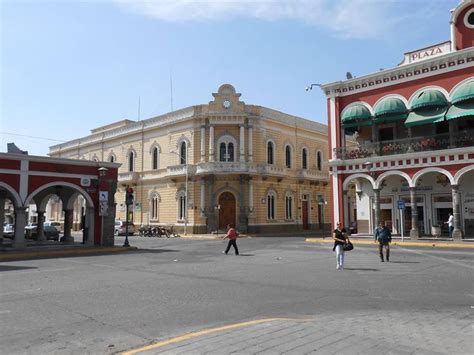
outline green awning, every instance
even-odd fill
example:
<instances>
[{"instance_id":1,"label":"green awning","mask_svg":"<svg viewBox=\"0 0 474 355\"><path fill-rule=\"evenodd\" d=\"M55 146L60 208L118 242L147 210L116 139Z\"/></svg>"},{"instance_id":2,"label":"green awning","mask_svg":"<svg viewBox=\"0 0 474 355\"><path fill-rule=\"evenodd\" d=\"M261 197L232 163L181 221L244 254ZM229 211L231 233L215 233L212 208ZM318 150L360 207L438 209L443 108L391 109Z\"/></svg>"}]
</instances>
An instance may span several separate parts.
<instances>
[{"instance_id":1,"label":"green awning","mask_svg":"<svg viewBox=\"0 0 474 355\"><path fill-rule=\"evenodd\" d=\"M448 120L469 116L474 116L474 101L471 100L470 102L462 102L455 104L452 105L447 112L445 116L447 121Z\"/></svg>"},{"instance_id":2,"label":"green awning","mask_svg":"<svg viewBox=\"0 0 474 355\"><path fill-rule=\"evenodd\" d=\"M413 100L411 106L412 110L414 110L425 107L434 107L447 106L448 102L446 98L442 92L438 90L432 89L428 89L419 93Z\"/></svg>"},{"instance_id":3,"label":"green awning","mask_svg":"<svg viewBox=\"0 0 474 355\"><path fill-rule=\"evenodd\" d=\"M397 121L404 120L407 118L408 114L408 112L404 113L396 114L389 114L375 117L374 119L374 123L380 123L393 122Z\"/></svg>"},{"instance_id":4,"label":"green awning","mask_svg":"<svg viewBox=\"0 0 474 355\"><path fill-rule=\"evenodd\" d=\"M424 125L432 123L436 123L444 121L447 108L445 107L437 107L432 109L426 110L420 110L416 112L410 112L405 122L406 127L410 127Z\"/></svg>"},{"instance_id":5,"label":"green awning","mask_svg":"<svg viewBox=\"0 0 474 355\"><path fill-rule=\"evenodd\" d=\"M342 126L345 128L359 126L368 126L372 125L372 119L371 114L368 108L363 105L359 104L358 105L354 105L347 108L343 110L342 115Z\"/></svg>"},{"instance_id":6,"label":"green awning","mask_svg":"<svg viewBox=\"0 0 474 355\"><path fill-rule=\"evenodd\" d=\"M392 97L384 99L376 104L374 108L374 115L377 117L390 114L402 114L407 112L407 109L402 99Z\"/></svg>"},{"instance_id":7,"label":"green awning","mask_svg":"<svg viewBox=\"0 0 474 355\"><path fill-rule=\"evenodd\" d=\"M473 99L474 99L474 80L472 80L468 82L463 84L457 88L454 92L452 96L452 103L454 104L468 100Z\"/></svg>"}]
</instances>

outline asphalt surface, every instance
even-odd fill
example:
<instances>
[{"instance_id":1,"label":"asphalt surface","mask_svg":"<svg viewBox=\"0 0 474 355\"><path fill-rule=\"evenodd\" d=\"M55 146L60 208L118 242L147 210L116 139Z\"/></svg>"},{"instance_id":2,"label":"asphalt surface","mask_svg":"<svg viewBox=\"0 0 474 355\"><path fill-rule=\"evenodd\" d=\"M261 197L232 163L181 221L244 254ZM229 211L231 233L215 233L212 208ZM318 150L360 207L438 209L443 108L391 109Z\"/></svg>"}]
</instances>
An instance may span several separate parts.
<instances>
[{"instance_id":1,"label":"asphalt surface","mask_svg":"<svg viewBox=\"0 0 474 355\"><path fill-rule=\"evenodd\" d=\"M205 240L140 238L136 236L129 239L131 244L141 249L123 254L19 261L0 263L0 318L1 322L0 347L1 354L98 354L123 352L181 354L246 354L361 353L472 354L474 350L473 337L474 285L474 250L392 247L391 263L380 263L375 245L356 245L355 250L346 254L345 271L337 270L332 246L327 243L308 243L299 238L255 238L238 240L241 256L221 254L226 244L219 240ZM117 238L117 245L123 244L123 238Z\"/></svg>"}]
</instances>

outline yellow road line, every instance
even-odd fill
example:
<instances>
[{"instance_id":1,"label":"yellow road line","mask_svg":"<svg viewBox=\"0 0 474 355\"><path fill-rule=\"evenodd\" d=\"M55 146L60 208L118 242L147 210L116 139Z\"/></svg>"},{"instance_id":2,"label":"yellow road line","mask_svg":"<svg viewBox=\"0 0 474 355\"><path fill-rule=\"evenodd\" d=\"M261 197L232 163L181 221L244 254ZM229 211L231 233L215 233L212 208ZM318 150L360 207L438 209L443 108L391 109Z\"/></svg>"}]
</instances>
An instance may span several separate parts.
<instances>
[{"instance_id":1,"label":"yellow road line","mask_svg":"<svg viewBox=\"0 0 474 355\"><path fill-rule=\"evenodd\" d=\"M162 347L166 345L172 344L191 339L197 337L209 334L243 327L250 326L258 324L284 320L285 321L308 321L311 319L302 319L280 318L270 318L266 319L263 319L244 322L232 324L224 326L214 328L210 328L176 337L165 340L152 344L143 347L130 350L123 352L122 355L131 355L146 351L153 350Z\"/></svg>"}]
</instances>

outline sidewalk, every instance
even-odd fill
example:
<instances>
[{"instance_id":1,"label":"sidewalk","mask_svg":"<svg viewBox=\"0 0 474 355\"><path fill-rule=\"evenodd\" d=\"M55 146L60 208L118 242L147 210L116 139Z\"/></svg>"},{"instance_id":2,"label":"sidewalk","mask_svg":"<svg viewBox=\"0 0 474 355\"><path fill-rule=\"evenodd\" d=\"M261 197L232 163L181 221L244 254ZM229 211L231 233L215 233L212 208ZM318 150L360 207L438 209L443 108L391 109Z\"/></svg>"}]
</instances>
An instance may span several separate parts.
<instances>
[{"instance_id":1,"label":"sidewalk","mask_svg":"<svg viewBox=\"0 0 474 355\"><path fill-rule=\"evenodd\" d=\"M420 247L443 248L453 248L470 249L474 249L474 241L464 241L458 240L454 241L444 240L424 239L416 240L410 240L392 239L391 245L394 246ZM350 240L355 245L373 245L375 244L374 240L370 237L351 237ZM329 238L307 238L305 241L309 243L326 243L333 244L334 242L333 238L327 237Z\"/></svg>"}]
</instances>

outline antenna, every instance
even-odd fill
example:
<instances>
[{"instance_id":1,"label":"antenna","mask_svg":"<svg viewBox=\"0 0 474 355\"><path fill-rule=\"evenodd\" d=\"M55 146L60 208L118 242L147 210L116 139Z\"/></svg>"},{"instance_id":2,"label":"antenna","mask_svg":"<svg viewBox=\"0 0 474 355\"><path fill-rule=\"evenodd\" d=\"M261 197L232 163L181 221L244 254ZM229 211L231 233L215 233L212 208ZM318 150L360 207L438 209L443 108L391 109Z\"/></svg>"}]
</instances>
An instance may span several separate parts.
<instances>
[{"instance_id":1,"label":"antenna","mask_svg":"<svg viewBox=\"0 0 474 355\"><path fill-rule=\"evenodd\" d=\"M139 95L138 102L138 121L140 121L140 97Z\"/></svg>"},{"instance_id":2,"label":"antenna","mask_svg":"<svg viewBox=\"0 0 474 355\"><path fill-rule=\"evenodd\" d=\"M172 71L170 66L170 101L171 113L173 110L173 92L172 75Z\"/></svg>"},{"instance_id":3,"label":"antenna","mask_svg":"<svg viewBox=\"0 0 474 355\"><path fill-rule=\"evenodd\" d=\"M346 72L346 77L348 80L353 79L353 76L351 72Z\"/></svg>"}]
</instances>

